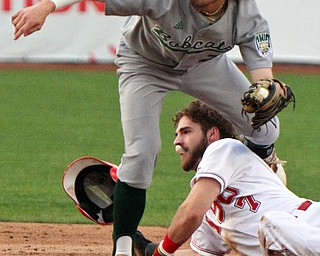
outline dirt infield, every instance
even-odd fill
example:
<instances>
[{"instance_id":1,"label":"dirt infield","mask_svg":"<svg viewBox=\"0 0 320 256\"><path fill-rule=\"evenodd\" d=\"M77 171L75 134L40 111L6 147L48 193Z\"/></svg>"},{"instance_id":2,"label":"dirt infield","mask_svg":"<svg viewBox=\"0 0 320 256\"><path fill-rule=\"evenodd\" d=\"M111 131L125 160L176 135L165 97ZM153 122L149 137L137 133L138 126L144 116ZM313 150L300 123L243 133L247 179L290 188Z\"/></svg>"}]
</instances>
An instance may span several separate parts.
<instances>
[{"instance_id":1,"label":"dirt infield","mask_svg":"<svg viewBox=\"0 0 320 256\"><path fill-rule=\"evenodd\" d=\"M112 246L112 225L103 226L96 224L57 224L35 223L22 223L0 222L0 255L19 255L24 256L29 255L52 256L111 256ZM140 227L139 229L145 236L153 241L160 241L164 236L166 232L166 228L160 227ZM181 246L179 250L176 254L178 256L187 256L191 254L187 252L189 249L188 242ZM228 256L236 256L237 254L232 253Z\"/></svg>"},{"instance_id":2,"label":"dirt infield","mask_svg":"<svg viewBox=\"0 0 320 256\"><path fill-rule=\"evenodd\" d=\"M0 255L39 255L44 256L77 255L86 256L111 255L112 247L112 226L102 226L95 224L50 224L28 223L18 223L4 222L0 224ZM164 235L166 231L165 228L157 227L140 227L142 232L155 241L159 241Z\"/></svg>"},{"instance_id":3,"label":"dirt infield","mask_svg":"<svg viewBox=\"0 0 320 256\"><path fill-rule=\"evenodd\" d=\"M95 224L51 224L29 223L18 223L4 222L0 224L0 255L20 255L63 256L73 256L77 255L82 256L107 256L111 255L112 247L112 226L102 226ZM160 241L166 233L166 229L162 227L141 227L138 229L152 241ZM180 249L176 256L186 256L190 255L187 241ZM230 256L235 256L235 254L230 254Z\"/></svg>"}]
</instances>

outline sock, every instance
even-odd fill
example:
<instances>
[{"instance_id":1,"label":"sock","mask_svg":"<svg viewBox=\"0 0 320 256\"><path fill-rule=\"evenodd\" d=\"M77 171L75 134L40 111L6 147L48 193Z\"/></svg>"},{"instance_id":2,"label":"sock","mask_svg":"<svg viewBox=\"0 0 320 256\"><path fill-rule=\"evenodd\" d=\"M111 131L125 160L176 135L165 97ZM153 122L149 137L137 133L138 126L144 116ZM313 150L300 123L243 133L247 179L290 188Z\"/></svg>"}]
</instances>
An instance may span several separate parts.
<instances>
[{"instance_id":1,"label":"sock","mask_svg":"<svg viewBox=\"0 0 320 256\"><path fill-rule=\"evenodd\" d=\"M113 240L114 242L113 255L115 255L116 247L116 242L119 237L126 236L130 236L133 241L140 221L144 212L146 199L146 189L139 189L128 186L127 184L118 180L115 186L114 193L114 206L113 213L114 217L113 226Z\"/></svg>"},{"instance_id":2,"label":"sock","mask_svg":"<svg viewBox=\"0 0 320 256\"><path fill-rule=\"evenodd\" d=\"M118 238L116 242L116 250L115 255L125 255L129 256L132 255L132 238L129 236L122 236Z\"/></svg>"}]
</instances>

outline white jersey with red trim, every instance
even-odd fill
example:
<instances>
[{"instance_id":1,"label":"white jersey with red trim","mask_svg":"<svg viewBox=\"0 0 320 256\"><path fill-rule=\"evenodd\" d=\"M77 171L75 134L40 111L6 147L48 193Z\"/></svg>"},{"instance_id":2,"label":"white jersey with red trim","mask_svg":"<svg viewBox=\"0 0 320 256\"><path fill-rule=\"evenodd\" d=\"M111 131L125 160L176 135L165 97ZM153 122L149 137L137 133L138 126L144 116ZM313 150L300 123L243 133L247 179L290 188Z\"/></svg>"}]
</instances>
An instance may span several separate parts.
<instances>
[{"instance_id":1,"label":"white jersey with red trim","mask_svg":"<svg viewBox=\"0 0 320 256\"><path fill-rule=\"evenodd\" d=\"M270 168L257 156L239 141L232 139L221 139L209 145L204 154L202 160L198 166L197 172L191 182L191 186L201 177L213 178L219 182L221 186L221 193L213 203L211 209L207 211L204 219L211 227L215 228L225 241L234 249L246 255L260 255L255 253L261 252L258 238L258 228L260 219L263 214L270 211L283 211L291 214L305 199L299 197L286 188L283 184Z\"/></svg>"}]
</instances>

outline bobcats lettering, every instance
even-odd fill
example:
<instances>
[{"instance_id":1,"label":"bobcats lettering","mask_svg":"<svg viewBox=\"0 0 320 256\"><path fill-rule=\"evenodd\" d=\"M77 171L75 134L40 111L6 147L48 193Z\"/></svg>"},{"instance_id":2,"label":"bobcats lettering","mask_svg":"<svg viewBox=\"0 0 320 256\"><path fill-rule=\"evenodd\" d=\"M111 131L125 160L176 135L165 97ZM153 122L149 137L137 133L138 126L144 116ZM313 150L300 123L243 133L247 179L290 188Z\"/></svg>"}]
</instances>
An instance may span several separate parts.
<instances>
[{"instance_id":1,"label":"bobcats lettering","mask_svg":"<svg viewBox=\"0 0 320 256\"><path fill-rule=\"evenodd\" d=\"M155 26L152 30L152 31L156 37L160 40L161 44L165 46L167 48L173 51L177 51L191 53L197 53L207 51L215 51L219 53L224 53L230 51L232 48L232 46L228 45L227 46L225 41L217 42L199 40L193 42L193 36L189 35L180 43L176 41L173 40L171 35L162 30L159 26Z\"/></svg>"}]
</instances>

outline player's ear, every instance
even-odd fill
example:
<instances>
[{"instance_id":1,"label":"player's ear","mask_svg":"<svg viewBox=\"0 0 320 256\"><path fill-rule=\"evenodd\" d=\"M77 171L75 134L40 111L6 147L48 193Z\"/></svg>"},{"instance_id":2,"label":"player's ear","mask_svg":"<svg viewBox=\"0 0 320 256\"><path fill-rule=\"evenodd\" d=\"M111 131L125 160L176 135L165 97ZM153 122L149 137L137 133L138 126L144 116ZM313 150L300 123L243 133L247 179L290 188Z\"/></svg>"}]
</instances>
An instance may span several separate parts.
<instances>
[{"instance_id":1,"label":"player's ear","mask_svg":"<svg viewBox=\"0 0 320 256\"><path fill-rule=\"evenodd\" d=\"M211 143L220 139L220 133L219 129L215 126L211 127L207 132L207 136L209 143Z\"/></svg>"}]
</instances>

